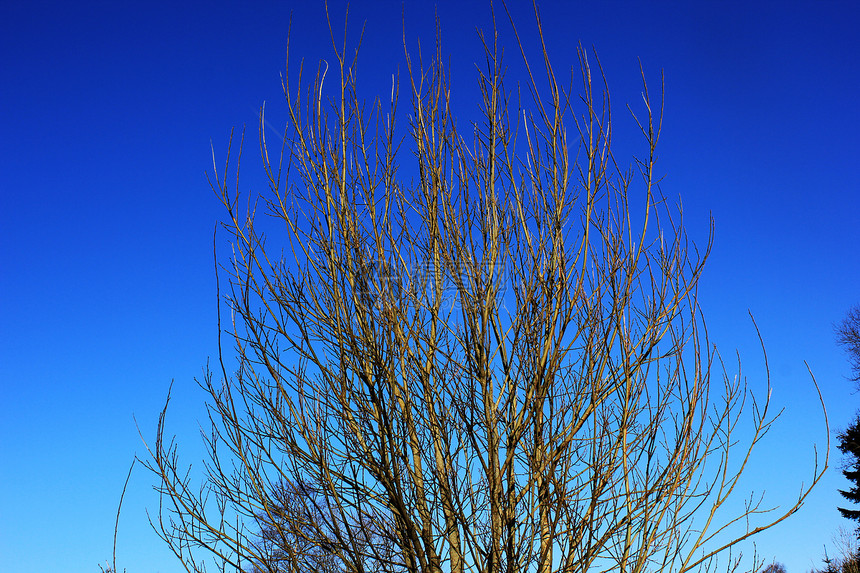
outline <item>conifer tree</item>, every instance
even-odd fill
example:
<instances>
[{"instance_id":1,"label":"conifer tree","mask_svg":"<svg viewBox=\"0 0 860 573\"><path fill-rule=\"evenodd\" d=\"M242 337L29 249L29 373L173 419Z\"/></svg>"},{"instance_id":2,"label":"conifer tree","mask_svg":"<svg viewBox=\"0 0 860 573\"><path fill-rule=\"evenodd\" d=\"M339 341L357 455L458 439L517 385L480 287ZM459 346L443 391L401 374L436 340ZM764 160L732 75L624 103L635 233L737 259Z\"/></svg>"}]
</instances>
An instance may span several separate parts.
<instances>
[{"instance_id":1,"label":"conifer tree","mask_svg":"<svg viewBox=\"0 0 860 573\"><path fill-rule=\"evenodd\" d=\"M860 503L860 415L848 428L838 436L839 443L838 448L843 455L850 456L850 460L842 474L853 484L849 490L840 490L840 494L848 500L855 504ZM860 521L860 510L843 508L839 507L839 511L844 518Z\"/></svg>"},{"instance_id":2,"label":"conifer tree","mask_svg":"<svg viewBox=\"0 0 860 573\"><path fill-rule=\"evenodd\" d=\"M854 503L860 503L860 413L854 422L843 432L838 436L840 452L851 457L842 473L853 485L850 490L840 492L845 498ZM836 327L837 342L846 349L853 372L852 379L860 383L860 305L851 309L843 321ZM838 508L843 517L860 522L860 510L842 508Z\"/></svg>"}]
</instances>

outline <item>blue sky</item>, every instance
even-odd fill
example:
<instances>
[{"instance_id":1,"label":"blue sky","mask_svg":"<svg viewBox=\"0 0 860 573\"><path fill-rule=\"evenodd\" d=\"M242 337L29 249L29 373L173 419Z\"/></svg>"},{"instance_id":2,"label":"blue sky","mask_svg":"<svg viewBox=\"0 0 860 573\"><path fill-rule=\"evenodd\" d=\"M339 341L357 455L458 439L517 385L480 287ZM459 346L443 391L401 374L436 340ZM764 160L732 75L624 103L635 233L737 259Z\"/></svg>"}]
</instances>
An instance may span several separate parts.
<instances>
[{"instance_id":1,"label":"blue sky","mask_svg":"<svg viewBox=\"0 0 860 573\"><path fill-rule=\"evenodd\" d=\"M210 167L210 141L221 155L231 127L248 124L253 141L258 107L264 101L277 119L289 17L293 13L292 53L312 63L331 54L323 7L318 2L194 3L6 2L0 6L0 202L0 385L0 558L9 572L92 572L110 555L116 502L131 458L145 453L135 422L150 440L170 382L175 380L170 430L179 435L186 461L200 462L198 428L204 396L193 381L216 350L212 231L221 211L203 176ZM747 484L786 504L811 474L813 443L823 449L826 438L804 361L808 362L823 391L833 430L849 424L860 402L849 381L846 358L834 343L832 327L860 297L860 107L860 12L848 2L546 2L541 5L550 51L559 67L576 63L576 43L597 48L618 110L639 100L639 59L651 80L666 72L666 113L659 156L666 196L682 196L688 232L702 242L711 214L716 226L714 250L701 284L701 298L713 340L729 360L738 349L751 385L763 389L761 352L747 312L753 312L767 346L776 404L786 410L780 423L764 442ZM366 26L362 58L366 86L385 94L397 65L402 69L401 16L405 8L407 37L432 43L434 6L428 2L352 2L349 21ZM816 565L839 525L852 526L838 516L839 457L834 448L829 474L799 514L758 539L757 550L801 573ZM138 467L131 479L119 531L118 562L132 573L181 569L147 524L146 509L155 510L151 477ZM488 2L438 1L444 53L451 55L456 88L474 95L473 62L482 58L475 26L489 26ZM512 3L514 17L526 31L532 24L529 3ZM633 124L620 112L615 127L622 145ZM248 174L257 166L254 143L248 147ZM331 2L330 11L340 23L345 3Z\"/></svg>"}]
</instances>

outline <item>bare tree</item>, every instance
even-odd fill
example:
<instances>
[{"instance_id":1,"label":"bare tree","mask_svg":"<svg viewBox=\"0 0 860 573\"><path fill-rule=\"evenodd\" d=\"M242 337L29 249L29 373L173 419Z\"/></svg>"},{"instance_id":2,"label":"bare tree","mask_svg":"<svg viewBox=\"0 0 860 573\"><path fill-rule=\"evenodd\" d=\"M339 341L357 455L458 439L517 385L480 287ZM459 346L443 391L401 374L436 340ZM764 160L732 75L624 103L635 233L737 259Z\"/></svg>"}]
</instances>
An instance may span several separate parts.
<instances>
[{"instance_id":1,"label":"bare tree","mask_svg":"<svg viewBox=\"0 0 860 573\"><path fill-rule=\"evenodd\" d=\"M763 569L762 569L761 573L786 573L786 569L784 565L775 561L774 561L768 565Z\"/></svg>"},{"instance_id":2,"label":"bare tree","mask_svg":"<svg viewBox=\"0 0 860 573\"><path fill-rule=\"evenodd\" d=\"M860 546L856 530L852 531L844 527L839 527L833 539L837 550L837 561L836 566L841 573L860 573Z\"/></svg>"},{"instance_id":3,"label":"bare tree","mask_svg":"<svg viewBox=\"0 0 860 573\"><path fill-rule=\"evenodd\" d=\"M843 527L839 527L836 534L832 538L837 552L835 557L831 558L828 554L826 545L824 549L824 557L822 560L825 565L823 569L812 569L811 573L856 573L860 572L860 549L856 532Z\"/></svg>"},{"instance_id":4,"label":"bare tree","mask_svg":"<svg viewBox=\"0 0 860 573\"><path fill-rule=\"evenodd\" d=\"M325 509L321 507L317 492L310 484L299 481L291 484L283 484L275 488L274 496L278 505L267 511L261 511L257 516L257 524L265 553L263 562L254 566L252 572L258 573L272 567L278 570L289 570L290 564L298 564L297 570L321 573L339 573L340 569L335 556L328 548L332 542L330 534L321 534L320 529L322 524L326 523Z\"/></svg>"},{"instance_id":5,"label":"bare tree","mask_svg":"<svg viewBox=\"0 0 860 573\"><path fill-rule=\"evenodd\" d=\"M580 49L579 69L564 88L541 41L537 64L519 44L526 81L523 91L506 88L496 31L484 40L486 64L479 67L482 119L464 130L457 123L440 45L428 66L407 56L408 126L399 127L401 79L395 75L384 99L368 104L358 97L356 56L335 42L335 65L321 64L312 82L282 76L290 126L275 150L269 143L261 110L260 147L270 188L251 197L239 194L239 159L229 149L224 169L215 168L211 183L224 204L233 257L225 267L233 351L220 350L220 372L205 375L212 424L204 483L198 490L166 436L164 407L150 461L163 501L154 525L190 572L203 569L208 554L219 569L306 572L317 557L348 573L683 571L713 567L722 552L736 568L736 544L795 513L826 467L816 460L811 482L788 507L772 513L754 496L739 510L732 502L751 453L775 419L768 399L756 400L739 374L729 374L709 340L696 292L711 242L698 251L685 234L680 213L658 194L655 161L663 108L643 80L643 103L635 118L645 144L632 169L621 167L612 152L609 97L601 68Z\"/></svg>"},{"instance_id":6,"label":"bare tree","mask_svg":"<svg viewBox=\"0 0 860 573\"><path fill-rule=\"evenodd\" d=\"M852 379L857 382L860 382L860 305L850 309L843 321L836 328L836 335L838 344L842 345L848 354L854 375Z\"/></svg>"}]
</instances>

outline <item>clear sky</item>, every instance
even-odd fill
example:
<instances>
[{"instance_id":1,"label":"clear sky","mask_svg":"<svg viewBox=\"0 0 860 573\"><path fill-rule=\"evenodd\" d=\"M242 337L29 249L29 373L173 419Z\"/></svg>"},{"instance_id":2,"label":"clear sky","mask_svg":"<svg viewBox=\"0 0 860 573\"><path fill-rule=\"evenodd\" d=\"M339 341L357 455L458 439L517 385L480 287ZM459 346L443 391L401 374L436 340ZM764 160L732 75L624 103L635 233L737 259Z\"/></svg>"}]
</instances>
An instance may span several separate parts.
<instances>
[{"instance_id":1,"label":"clear sky","mask_svg":"<svg viewBox=\"0 0 860 573\"><path fill-rule=\"evenodd\" d=\"M198 428L204 395L193 381L216 348L212 230L220 212L203 174L210 166L210 141L222 155L230 128L248 123L253 142L257 109L264 99L277 118L289 16L293 14L292 50L310 63L332 55L321 2L49 2L8 0L0 4L0 284L0 559L4 572L94 572L110 555L116 505L130 459L146 453L135 424L150 440L171 379L175 381L169 431L178 433L186 461L200 463ZM639 103L639 59L652 81L666 71L666 114L659 156L666 196L682 196L689 234L702 241L711 213L716 225L715 246L700 288L712 338L727 358L740 351L751 386L763 389L761 353L747 311L753 312L767 344L776 404L786 409L781 421L763 443L747 482L776 503L788 503L810 475L814 443L822 450L826 440L805 360L819 380L834 430L849 424L860 402L849 381L846 358L835 345L832 328L851 305L860 303L860 32L860 12L851 2L542 2L542 11L551 53L558 67L576 63L576 43L597 48L619 111L616 129L622 141L633 125L622 113L624 102ZM349 18L356 27L367 22L362 59L367 89L386 95L392 71L402 67L401 16L405 8L407 37L433 42L433 3L355 0ZM798 573L819 565L825 543L833 554L832 536L840 525L852 526L838 516L839 456L834 447L830 471L801 512L758 540L757 550ZM156 509L152 477L138 467L132 476L119 529L118 563L131 573L179 571L179 565L149 527L145 511ZM489 25L489 2L438 1L444 53L451 54L455 85L474 95L473 62L482 58L475 27ZM527 30L533 24L529 3L511 2L515 19ZM257 168L254 142L248 148L247 173ZM330 11L341 23L345 4L332 1Z\"/></svg>"}]
</instances>

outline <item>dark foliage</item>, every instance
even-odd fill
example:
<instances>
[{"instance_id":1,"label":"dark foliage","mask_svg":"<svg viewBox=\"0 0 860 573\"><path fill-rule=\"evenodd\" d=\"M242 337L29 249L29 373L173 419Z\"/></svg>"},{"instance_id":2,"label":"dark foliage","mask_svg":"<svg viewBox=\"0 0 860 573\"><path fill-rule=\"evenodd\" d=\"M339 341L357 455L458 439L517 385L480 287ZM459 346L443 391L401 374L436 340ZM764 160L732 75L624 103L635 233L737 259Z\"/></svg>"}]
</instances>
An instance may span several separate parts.
<instances>
[{"instance_id":1,"label":"dark foliage","mask_svg":"<svg viewBox=\"0 0 860 573\"><path fill-rule=\"evenodd\" d=\"M838 447L841 453L846 456L843 474L853 485L849 490L840 490L841 495L851 502L856 504L860 503L860 413L850 426L838 435ZM856 306L849 311L847 317L836 327L837 342L847 349L854 374L853 379L860 383L860 306ZM860 522L860 510L843 508L839 508L843 517Z\"/></svg>"},{"instance_id":2,"label":"dark foliage","mask_svg":"<svg viewBox=\"0 0 860 573\"><path fill-rule=\"evenodd\" d=\"M843 475L853 484L849 490L840 490L840 494L848 500L855 504L860 503L860 415L850 426L838 435L838 447L841 453L847 457ZM860 510L841 508L839 510L844 518L860 521Z\"/></svg>"}]
</instances>

